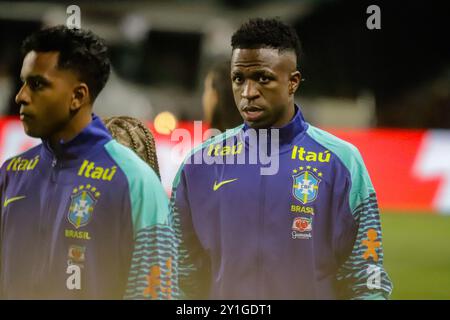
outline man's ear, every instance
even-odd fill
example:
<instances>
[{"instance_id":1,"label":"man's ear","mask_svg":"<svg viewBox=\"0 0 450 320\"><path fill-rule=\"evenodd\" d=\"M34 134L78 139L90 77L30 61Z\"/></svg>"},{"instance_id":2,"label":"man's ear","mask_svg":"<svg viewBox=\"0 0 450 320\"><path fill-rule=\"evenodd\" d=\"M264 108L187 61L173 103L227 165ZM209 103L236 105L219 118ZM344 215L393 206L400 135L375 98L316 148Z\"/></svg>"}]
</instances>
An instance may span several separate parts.
<instances>
[{"instance_id":1,"label":"man's ear","mask_svg":"<svg viewBox=\"0 0 450 320\"><path fill-rule=\"evenodd\" d=\"M300 71L297 70L297 71L291 73L289 80L289 94L292 95L296 92L300 84L301 80L301 75Z\"/></svg>"},{"instance_id":2,"label":"man's ear","mask_svg":"<svg viewBox=\"0 0 450 320\"><path fill-rule=\"evenodd\" d=\"M89 90L88 86L84 83L79 83L73 90L72 96L72 100L70 108L71 111L75 111L79 109L82 105L87 104L90 102Z\"/></svg>"}]
</instances>

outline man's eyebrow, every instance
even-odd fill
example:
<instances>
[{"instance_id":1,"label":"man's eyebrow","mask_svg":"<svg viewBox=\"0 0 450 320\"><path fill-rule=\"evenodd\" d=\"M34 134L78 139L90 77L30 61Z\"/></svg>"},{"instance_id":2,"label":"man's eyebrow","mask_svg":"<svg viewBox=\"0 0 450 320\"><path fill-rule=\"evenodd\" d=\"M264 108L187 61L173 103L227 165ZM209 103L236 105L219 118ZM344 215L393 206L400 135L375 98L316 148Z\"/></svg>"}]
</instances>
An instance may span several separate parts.
<instances>
[{"instance_id":1,"label":"man's eyebrow","mask_svg":"<svg viewBox=\"0 0 450 320\"><path fill-rule=\"evenodd\" d=\"M25 78L21 75L20 78L23 81L21 82L28 81L32 80L37 81L35 80L40 81L46 84L50 83L50 81L46 78L40 75L30 75Z\"/></svg>"},{"instance_id":2,"label":"man's eyebrow","mask_svg":"<svg viewBox=\"0 0 450 320\"><path fill-rule=\"evenodd\" d=\"M250 71L249 73L254 74L274 74L274 73L271 69L266 67L262 67L262 68L255 69ZM231 71L231 74L241 74L244 72L240 69L235 69Z\"/></svg>"},{"instance_id":3,"label":"man's eyebrow","mask_svg":"<svg viewBox=\"0 0 450 320\"><path fill-rule=\"evenodd\" d=\"M266 68L263 69L255 70L253 73L257 75L265 75L269 74L274 75L274 72L272 70L268 69L264 69Z\"/></svg>"}]
</instances>

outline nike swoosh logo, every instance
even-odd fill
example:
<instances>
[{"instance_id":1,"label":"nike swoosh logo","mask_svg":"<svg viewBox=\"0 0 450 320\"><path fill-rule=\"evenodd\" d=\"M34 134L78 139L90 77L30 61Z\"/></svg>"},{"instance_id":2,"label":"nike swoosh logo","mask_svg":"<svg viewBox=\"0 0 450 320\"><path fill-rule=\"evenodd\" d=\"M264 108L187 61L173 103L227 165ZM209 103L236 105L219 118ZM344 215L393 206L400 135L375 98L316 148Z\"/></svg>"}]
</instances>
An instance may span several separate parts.
<instances>
[{"instance_id":1,"label":"nike swoosh logo","mask_svg":"<svg viewBox=\"0 0 450 320\"><path fill-rule=\"evenodd\" d=\"M4 207L6 207L12 202L23 199L24 198L26 198L26 196L17 196L19 197L15 197L9 198L10 199L5 198L4 205Z\"/></svg>"},{"instance_id":2,"label":"nike swoosh logo","mask_svg":"<svg viewBox=\"0 0 450 320\"><path fill-rule=\"evenodd\" d=\"M238 178L234 178L236 179L226 180L225 180L219 183L218 185L216 181L215 182L213 188L214 191L218 190L220 187L224 185L232 182L238 180Z\"/></svg>"}]
</instances>

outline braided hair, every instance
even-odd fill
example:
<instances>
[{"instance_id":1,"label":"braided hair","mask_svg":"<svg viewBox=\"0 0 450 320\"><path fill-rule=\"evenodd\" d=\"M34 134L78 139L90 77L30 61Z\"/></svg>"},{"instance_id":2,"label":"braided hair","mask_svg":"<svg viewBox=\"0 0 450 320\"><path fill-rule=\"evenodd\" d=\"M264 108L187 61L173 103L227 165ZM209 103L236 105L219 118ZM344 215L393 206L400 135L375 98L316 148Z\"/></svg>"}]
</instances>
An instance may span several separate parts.
<instances>
[{"instance_id":1,"label":"braided hair","mask_svg":"<svg viewBox=\"0 0 450 320\"><path fill-rule=\"evenodd\" d=\"M158 177L161 179L159 169L154 138L147 126L141 121L135 118L124 116L112 116L114 117L104 118L103 121L106 127L110 132L113 138L123 145L131 149L154 170Z\"/></svg>"}]
</instances>

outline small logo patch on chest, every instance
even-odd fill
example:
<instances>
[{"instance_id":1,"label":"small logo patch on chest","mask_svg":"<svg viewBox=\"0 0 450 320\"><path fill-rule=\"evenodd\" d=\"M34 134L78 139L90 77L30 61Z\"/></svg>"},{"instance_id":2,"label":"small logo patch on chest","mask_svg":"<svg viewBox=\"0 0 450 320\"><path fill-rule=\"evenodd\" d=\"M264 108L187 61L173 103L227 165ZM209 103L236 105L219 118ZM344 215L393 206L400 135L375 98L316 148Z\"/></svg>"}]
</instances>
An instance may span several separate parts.
<instances>
[{"instance_id":1,"label":"small logo patch on chest","mask_svg":"<svg viewBox=\"0 0 450 320\"><path fill-rule=\"evenodd\" d=\"M292 226L292 230L291 234L293 239L311 239L312 237L312 218L300 217L296 217L293 221Z\"/></svg>"},{"instance_id":2,"label":"small logo patch on chest","mask_svg":"<svg viewBox=\"0 0 450 320\"><path fill-rule=\"evenodd\" d=\"M293 179L293 186L292 193L295 199L296 199L305 205L306 204L312 202L317 198L319 191L319 184L321 181L322 173L316 168L312 168L310 165L305 167L299 167L298 169L294 169L292 177Z\"/></svg>"},{"instance_id":3,"label":"small logo patch on chest","mask_svg":"<svg viewBox=\"0 0 450 320\"><path fill-rule=\"evenodd\" d=\"M84 186L82 185L74 189L72 193L70 207L69 206L68 218L69 222L77 229L87 225L91 219L94 208L100 195L96 188L89 185Z\"/></svg>"}]
</instances>

